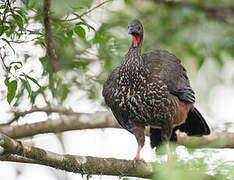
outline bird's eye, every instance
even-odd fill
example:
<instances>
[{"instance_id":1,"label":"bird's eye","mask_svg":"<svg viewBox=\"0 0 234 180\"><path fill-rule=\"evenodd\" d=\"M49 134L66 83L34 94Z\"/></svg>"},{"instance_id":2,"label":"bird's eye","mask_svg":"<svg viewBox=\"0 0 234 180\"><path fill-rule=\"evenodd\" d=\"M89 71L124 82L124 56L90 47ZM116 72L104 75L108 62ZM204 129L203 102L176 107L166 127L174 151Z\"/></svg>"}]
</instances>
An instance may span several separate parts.
<instances>
[{"instance_id":1,"label":"bird's eye","mask_svg":"<svg viewBox=\"0 0 234 180\"><path fill-rule=\"evenodd\" d=\"M138 30L142 29L140 28L142 27L138 26Z\"/></svg>"}]
</instances>

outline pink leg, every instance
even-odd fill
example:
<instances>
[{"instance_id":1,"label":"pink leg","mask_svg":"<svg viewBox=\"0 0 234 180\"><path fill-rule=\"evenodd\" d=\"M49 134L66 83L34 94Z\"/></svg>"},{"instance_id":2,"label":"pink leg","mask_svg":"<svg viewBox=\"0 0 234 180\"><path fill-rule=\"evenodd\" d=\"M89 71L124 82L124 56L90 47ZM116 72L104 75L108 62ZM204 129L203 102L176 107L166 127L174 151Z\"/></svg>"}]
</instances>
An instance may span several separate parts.
<instances>
[{"instance_id":1,"label":"pink leg","mask_svg":"<svg viewBox=\"0 0 234 180\"><path fill-rule=\"evenodd\" d=\"M142 147L143 146L139 145L137 151L136 157L135 158L136 160L140 160L140 152L142 148Z\"/></svg>"},{"instance_id":2,"label":"pink leg","mask_svg":"<svg viewBox=\"0 0 234 180\"><path fill-rule=\"evenodd\" d=\"M134 159L134 165L136 168L136 161L140 160L140 152L142 148L142 146L140 145L138 145L137 153L135 158Z\"/></svg>"}]
</instances>

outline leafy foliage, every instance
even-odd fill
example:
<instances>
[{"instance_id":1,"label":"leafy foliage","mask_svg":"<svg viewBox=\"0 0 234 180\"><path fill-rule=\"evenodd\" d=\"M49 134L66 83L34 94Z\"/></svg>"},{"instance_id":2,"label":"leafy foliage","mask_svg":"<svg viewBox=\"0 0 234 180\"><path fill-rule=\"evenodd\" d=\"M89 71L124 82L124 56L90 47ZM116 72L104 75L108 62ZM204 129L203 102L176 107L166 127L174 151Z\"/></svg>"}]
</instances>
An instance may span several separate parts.
<instances>
[{"instance_id":1,"label":"leafy foliage","mask_svg":"<svg viewBox=\"0 0 234 180\"><path fill-rule=\"evenodd\" d=\"M43 1L7 1L0 1L1 22L0 31L1 39L4 44L1 49L1 58L6 67L6 78L10 77L16 80L17 84L17 91L8 95L9 102L13 101L12 97L18 94L15 106L17 106L20 99L25 97L20 95L22 91L26 91L30 98L32 104L37 96L42 95L47 104L53 103L46 98L45 91L49 90L58 103L62 103L71 92L71 87L82 90L87 91L87 96L92 99L98 98L100 94L94 91L99 91L101 86L107 75L112 69L120 64L128 48L130 41L127 32L127 23L134 18L140 18L144 25L145 31L144 51L152 49L166 49L174 53L183 61L189 61L193 59L199 69L203 64L206 59L211 58L221 66L223 65L222 53L227 53L234 57L233 51L234 47L234 31L231 25L213 19L206 15L206 10L196 9L196 6L203 6L221 8L225 5L232 6L232 2L208 1L192 0L187 3L193 3L195 6L170 6L166 4L155 1L147 1L142 4L141 0L132 1L126 0L124 6L115 10L108 10L108 20L97 29L91 26L85 17L86 13L91 7L93 0L78 1L72 0L67 1L53 0L50 12L51 24L55 46L55 51L59 61L59 68L60 72L56 75L52 72L52 67L49 59L46 53L41 56L35 57L29 52L23 54L24 58L23 61L20 54L18 59L11 59L15 54L19 54L15 49L16 44L34 43L30 46L46 51L46 41L44 33L43 14L42 15ZM24 66L34 59L41 62L43 73L34 77L22 70ZM103 66L103 70L91 76L86 73L90 70L89 66L94 63L98 63ZM39 82L43 77L49 80L41 84ZM36 84L37 88L31 88L32 83ZM69 79L65 76L69 73ZM35 70L31 68L31 73ZM14 67L14 71L10 70Z\"/></svg>"},{"instance_id":2,"label":"leafy foliage","mask_svg":"<svg viewBox=\"0 0 234 180\"><path fill-rule=\"evenodd\" d=\"M55 43L55 50L59 60L59 68L61 73L55 76L52 71L51 65L47 55L39 57L43 70L42 74L35 78L30 75L36 69L31 69L29 73L24 70L24 66L38 59L35 59L30 52L25 53L22 51L24 57L24 61L21 54L15 61L12 57L18 56L19 52L15 51L17 44L24 44L31 43L32 48L34 46L37 52L39 48L45 51L46 45L46 38L44 34L42 10L43 6L43 1L23 1L23 3L19 1L0 1L1 19L1 27L0 31L1 39L5 42L1 49L1 59L4 65L6 74L5 83L8 88L7 98L9 103L16 97L16 100L14 106L18 106L20 101L24 99L25 97L23 92L26 91L30 98L32 104L34 103L37 96L41 94L48 105L53 101L47 101L45 91L50 90L54 98L57 97L57 100L62 103L66 98L70 91L70 87L78 85L81 89L90 84L86 80L86 85L82 83L77 83L76 77L77 73L73 74L72 81L64 82L64 73L71 70L82 74L87 71L87 65L92 62L92 60L79 56L87 52L87 48L91 48L92 44L92 39L88 40L86 39L87 33L85 32L96 31L93 27L87 23L82 14L90 8L93 1L92 0L78 1L73 0L65 1L60 1L54 0L52 2L51 19L51 26ZM43 77L48 79L48 83L38 83ZM33 82L38 88L31 88ZM9 82L10 78L15 80Z\"/></svg>"}]
</instances>

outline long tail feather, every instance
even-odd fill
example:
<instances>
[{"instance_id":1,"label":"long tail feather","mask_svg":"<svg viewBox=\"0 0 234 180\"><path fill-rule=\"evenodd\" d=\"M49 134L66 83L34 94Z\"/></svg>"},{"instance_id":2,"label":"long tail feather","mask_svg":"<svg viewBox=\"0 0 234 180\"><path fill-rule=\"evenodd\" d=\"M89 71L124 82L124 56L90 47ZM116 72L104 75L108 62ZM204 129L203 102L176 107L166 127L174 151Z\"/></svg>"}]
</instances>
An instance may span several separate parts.
<instances>
[{"instance_id":1,"label":"long tail feather","mask_svg":"<svg viewBox=\"0 0 234 180\"><path fill-rule=\"evenodd\" d=\"M205 120L200 113L196 108L193 109L189 111L189 112L185 123L181 125L174 128L171 136L170 141L175 142L177 141L176 130L181 130L179 131L184 132L188 134L186 135L193 136L199 136L206 135L210 134L210 129ZM152 148L160 146L162 143L161 134L161 130L159 129L154 128L150 128L150 140L151 146Z\"/></svg>"}]
</instances>

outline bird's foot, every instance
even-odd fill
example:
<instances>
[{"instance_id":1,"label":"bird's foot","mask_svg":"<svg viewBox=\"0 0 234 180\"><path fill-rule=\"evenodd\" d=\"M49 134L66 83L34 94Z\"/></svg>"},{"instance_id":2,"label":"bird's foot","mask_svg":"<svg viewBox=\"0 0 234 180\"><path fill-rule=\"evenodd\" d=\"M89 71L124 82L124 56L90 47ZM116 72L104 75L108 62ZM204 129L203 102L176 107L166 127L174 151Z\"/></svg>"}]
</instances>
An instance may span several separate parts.
<instances>
[{"instance_id":1,"label":"bird's foot","mask_svg":"<svg viewBox=\"0 0 234 180\"><path fill-rule=\"evenodd\" d=\"M172 160L171 154L168 154L167 162L170 163Z\"/></svg>"},{"instance_id":2,"label":"bird's foot","mask_svg":"<svg viewBox=\"0 0 234 180\"><path fill-rule=\"evenodd\" d=\"M133 161L133 166L136 167L137 163L146 163L143 159L143 158L138 159L136 156Z\"/></svg>"},{"instance_id":3,"label":"bird's foot","mask_svg":"<svg viewBox=\"0 0 234 180\"><path fill-rule=\"evenodd\" d=\"M169 155L167 162L166 161L166 166L169 168L175 168L176 166L176 161L170 156Z\"/></svg>"}]
</instances>

